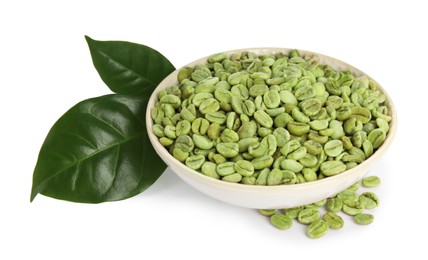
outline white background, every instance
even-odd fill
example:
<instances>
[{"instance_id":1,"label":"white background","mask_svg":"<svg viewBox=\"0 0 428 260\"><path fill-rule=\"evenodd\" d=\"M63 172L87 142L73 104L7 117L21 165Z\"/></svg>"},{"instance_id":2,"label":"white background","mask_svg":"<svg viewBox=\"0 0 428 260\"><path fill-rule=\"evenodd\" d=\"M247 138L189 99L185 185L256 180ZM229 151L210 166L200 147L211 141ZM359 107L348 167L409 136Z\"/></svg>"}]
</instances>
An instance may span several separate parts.
<instances>
[{"instance_id":1,"label":"white background","mask_svg":"<svg viewBox=\"0 0 428 260\"><path fill-rule=\"evenodd\" d=\"M301 259L378 259L395 256L410 259L426 257L427 212L427 189L428 185L426 128L419 121L427 122L427 61L427 10L420 1L262 1L87 1L80 3L73 1L2 1L0 5L0 137L0 259L254 259L268 258L289 259L297 257ZM94 69L84 37L85 33L97 40L126 40L151 46L164 54L177 67L212 53L239 48L264 46L298 48L322 53L342 60L359 68L377 80L390 94L398 111L399 122L396 139L387 153L370 173L382 177L383 185L376 190L382 204L374 210L375 222L369 226L358 226L346 215L343 230L330 232L319 240L310 240L304 233L304 226L297 223L288 231L281 231L272 227L266 219L254 210L235 207L212 199L191 188L169 170L146 192L125 201L93 205L66 202L38 195L33 203L29 202L32 174L40 147L51 126L70 107L84 99L110 93Z\"/></svg>"}]
</instances>

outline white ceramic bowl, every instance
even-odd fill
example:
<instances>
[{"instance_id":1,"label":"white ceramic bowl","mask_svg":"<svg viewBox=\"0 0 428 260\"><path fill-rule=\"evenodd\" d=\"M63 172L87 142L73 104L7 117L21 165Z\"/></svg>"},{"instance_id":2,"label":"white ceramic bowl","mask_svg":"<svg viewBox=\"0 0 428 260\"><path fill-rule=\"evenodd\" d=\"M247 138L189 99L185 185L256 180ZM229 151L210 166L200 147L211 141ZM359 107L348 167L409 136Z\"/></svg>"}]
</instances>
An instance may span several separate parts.
<instances>
[{"instance_id":1,"label":"white ceramic bowl","mask_svg":"<svg viewBox=\"0 0 428 260\"><path fill-rule=\"evenodd\" d=\"M163 80L153 92L148 103L146 115L146 124L150 140L154 148L158 154L169 167L181 178L186 182L201 192L219 200L235 205L243 207L260 209L279 208L288 208L312 203L334 195L361 179L384 154L389 147L395 135L397 124L397 115L393 104L390 98L384 89L379 84L379 89L386 95L386 104L393 119L390 126L390 130L385 141L379 149L370 157L356 167L334 176L311 182L299 184L272 186L260 186L231 183L208 177L196 171L189 168L184 164L175 159L160 143L155 135L151 131L153 124L150 111L154 107L159 92L171 86L178 84L177 76L180 69L177 69ZM320 63L330 65L337 70L349 70L356 76L367 75L358 69L339 60L320 54L303 50L299 50L301 55L318 55ZM228 51L225 53L230 54L238 52L248 51L260 54L269 54L281 52L289 53L292 49L282 48L253 48L251 49L243 49ZM192 66L205 63L208 57L204 57L188 64L184 66Z\"/></svg>"}]
</instances>

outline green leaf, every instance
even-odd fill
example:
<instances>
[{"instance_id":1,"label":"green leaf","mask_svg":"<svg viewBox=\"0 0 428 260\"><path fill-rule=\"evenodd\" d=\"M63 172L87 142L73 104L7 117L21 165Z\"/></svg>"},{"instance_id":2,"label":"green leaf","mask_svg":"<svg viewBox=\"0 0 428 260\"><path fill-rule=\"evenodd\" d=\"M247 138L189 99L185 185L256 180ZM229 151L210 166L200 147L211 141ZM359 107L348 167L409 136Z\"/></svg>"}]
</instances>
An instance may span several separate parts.
<instances>
[{"instance_id":1,"label":"green leaf","mask_svg":"<svg viewBox=\"0 0 428 260\"><path fill-rule=\"evenodd\" d=\"M123 94L141 95L146 97L150 96L156 86L168 75L175 70L170 61L159 52L147 46L129 42L121 41L96 41L85 35L92 57L93 63L99 74L102 79L113 92Z\"/></svg>"},{"instance_id":2,"label":"green leaf","mask_svg":"<svg viewBox=\"0 0 428 260\"><path fill-rule=\"evenodd\" d=\"M148 98L134 96L113 94L85 100L79 103L66 112L53 126L47 136L41 148L33 176L33 183L30 200L32 201L38 193L54 198L76 202L95 203L120 200L131 197L140 193L154 183L167 167L153 149L148 137L145 122L145 114Z\"/></svg>"}]
</instances>

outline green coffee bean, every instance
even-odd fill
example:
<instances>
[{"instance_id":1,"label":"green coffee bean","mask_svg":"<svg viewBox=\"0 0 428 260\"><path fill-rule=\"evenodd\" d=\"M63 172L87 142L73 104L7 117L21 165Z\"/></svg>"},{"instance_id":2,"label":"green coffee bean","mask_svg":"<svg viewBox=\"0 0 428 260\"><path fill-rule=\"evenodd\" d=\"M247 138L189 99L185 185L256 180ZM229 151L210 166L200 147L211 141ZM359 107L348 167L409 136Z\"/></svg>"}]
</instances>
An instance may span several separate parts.
<instances>
[{"instance_id":1,"label":"green coffee bean","mask_svg":"<svg viewBox=\"0 0 428 260\"><path fill-rule=\"evenodd\" d=\"M279 92L280 98L280 100L285 104L297 105L298 103L297 99L296 98L292 92L288 90L282 90Z\"/></svg>"},{"instance_id":2,"label":"green coffee bean","mask_svg":"<svg viewBox=\"0 0 428 260\"><path fill-rule=\"evenodd\" d=\"M191 75L192 80L196 82L199 82L209 77L210 77L210 73L206 71L201 69L198 69L194 71Z\"/></svg>"},{"instance_id":3,"label":"green coffee bean","mask_svg":"<svg viewBox=\"0 0 428 260\"><path fill-rule=\"evenodd\" d=\"M312 203L312 205L317 206L315 207L320 207L324 206L327 202L327 199L322 199L322 200Z\"/></svg>"},{"instance_id":4,"label":"green coffee bean","mask_svg":"<svg viewBox=\"0 0 428 260\"><path fill-rule=\"evenodd\" d=\"M342 228L344 224L344 220L338 215L335 213L330 211L330 212L325 213L323 216L323 220L328 224L329 228L334 229L338 229Z\"/></svg>"},{"instance_id":5,"label":"green coffee bean","mask_svg":"<svg viewBox=\"0 0 428 260\"><path fill-rule=\"evenodd\" d=\"M325 144L329 139L329 137L327 136L323 136L319 134L316 132L309 132L308 136L309 140L315 141L316 142L320 144ZM326 128L325 130L327 130Z\"/></svg>"},{"instance_id":6,"label":"green coffee bean","mask_svg":"<svg viewBox=\"0 0 428 260\"><path fill-rule=\"evenodd\" d=\"M185 67L181 69L178 74L178 81L181 82L185 79L191 78L190 77L193 71L193 68L189 67Z\"/></svg>"},{"instance_id":7,"label":"green coffee bean","mask_svg":"<svg viewBox=\"0 0 428 260\"><path fill-rule=\"evenodd\" d=\"M342 141L338 140L331 140L324 145L324 150L327 156L335 157L342 153L343 149L343 145Z\"/></svg>"},{"instance_id":8,"label":"green coffee bean","mask_svg":"<svg viewBox=\"0 0 428 260\"><path fill-rule=\"evenodd\" d=\"M358 199L359 203L366 209L371 209L376 208L379 204L379 200L376 194L375 194L371 192L365 192L361 194Z\"/></svg>"},{"instance_id":9,"label":"green coffee bean","mask_svg":"<svg viewBox=\"0 0 428 260\"><path fill-rule=\"evenodd\" d=\"M222 177L222 179L220 180L228 182L237 183L241 181L242 179L242 175L238 174L239 173L236 173Z\"/></svg>"},{"instance_id":10,"label":"green coffee bean","mask_svg":"<svg viewBox=\"0 0 428 260\"><path fill-rule=\"evenodd\" d=\"M259 143L257 138L244 138L238 141L239 151L241 153L248 151L249 146L252 145Z\"/></svg>"},{"instance_id":11,"label":"green coffee bean","mask_svg":"<svg viewBox=\"0 0 428 260\"><path fill-rule=\"evenodd\" d=\"M293 171L291 172L297 173L303 170L303 165L298 162L291 159L286 159L282 161L280 167L282 168L280 169L286 170Z\"/></svg>"},{"instance_id":12,"label":"green coffee bean","mask_svg":"<svg viewBox=\"0 0 428 260\"><path fill-rule=\"evenodd\" d=\"M186 120L181 120L183 121L179 121L176 126L176 136L178 136L178 137L182 135L188 135L191 129L191 124L190 122Z\"/></svg>"},{"instance_id":13,"label":"green coffee bean","mask_svg":"<svg viewBox=\"0 0 428 260\"><path fill-rule=\"evenodd\" d=\"M267 178L267 185L278 185L282 183L283 175L282 171L279 169L272 169L269 174Z\"/></svg>"},{"instance_id":14,"label":"green coffee bean","mask_svg":"<svg viewBox=\"0 0 428 260\"><path fill-rule=\"evenodd\" d=\"M281 99L280 101L280 96L277 90L270 90L264 94L263 97L264 104L265 104L267 108L276 108L280 105Z\"/></svg>"},{"instance_id":15,"label":"green coffee bean","mask_svg":"<svg viewBox=\"0 0 428 260\"><path fill-rule=\"evenodd\" d=\"M373 110L372 113L375 118L381 118L385 120L386 122L390 122L392 119L392 117L385 114L377 110Z\"/></svg>"},{"instance_id":16,"label":"green coffee bean","mask_svg":"<svg viewBox=\"0 0 428 260\"><path fill-rule=\"evenodd\" d=\"M159 140L160 143L164 146L169 146L173 144L174 142L174 140L170 139L167 137L161 137Z\"/></svg>"},{"instance_id":17,"label":"green coffee bean","mask_svg":"<svg viewBox=\"0 0 428 260\"><path fill-rule=\"evenodd\" d=\"M354 191L354 192L358 190L360 186L359 182L357 182L347 188L347 190Z\"/></svg>"},{"instance_id":18,"label":"green coffee bean","mask_svg":"<svg viewBox=\"0 0 428 260\"><path fill-rule=\"evenodd\" d=\"M345 200L344 203L342 210L345 213L349 215L354 216L363 212L364 208L358 201L350 200Z\"/></svg>"},{"instance_id":19,"label":"green coffee bean","mask_svg":"<svg viewBox=\"0 0 428 260\"><path fill-rule=\"evenodd\" d=\"M241 100L245 100L249 98L249 95L248 88L242 84L236 84L238 85L234 85L231 89L231 93L236 95L237 96L241 98Z\"/></svg>"},{"instance_id":20,"label":"green coffee bean","mask_svg":"<svg viewBox=\"0 0 428 260\"><path fill-rule=\"evenodd\" d=\"M198 83L194 90L195 95L196 94L201 93L214 93L215 89L214 84L218 82L220 80L216 77L209 77L199 82Z\"/></svg>"},{"instance_id":21,"label":"green coffee bean","mask_svg":"<svg viewBox=\"0 0 428 260\"><path fill-rule=\"evenodd\" d=\"M326 205L326 209L329 211L336 213L342 210L343 205L343 201L339 198L329 198Z\"/></svg>"},{"instance_id":22,"label":"green coffee bean","mask_svg":"<svg viewBox=\"0 0 428 260\"><path fill-rule=\"evenodd\" d=\"M257 110L254 114L254 119L261 125L268 128L271 128L273 124L273 120L265 111L261 110Z\"/></svg>"},{"instance_id":23,"label":"green coffee bean","mask_svg":"<svg viewBox=\"0 0 428 260\"><path fill-rule=\"evenodd\" d=\"M175 148L178 148L185 152L191 152L194 148L194 143L191 137L187 135L182 135L178 137L175 142Z\"/></svg>"},{"instance_id":24,"label":"green coffee bean","mask_svg":"<svg viewBox=\"0 0 428 260\"><path fill-rule=\"evenodd\" d=\"M220 124L216 123L211 123L209 127L208 128L207 132L208 138L210 138L212 140L217 140L215 139L219 138L221 130L219 129L221 128Z\"/></svg>"},{"instance_id":25,"label":"green coffee bean","mask_svg":"<svg viewBox=\"0 0 428 260\"><path fill-rule=\"evenodd\" d=\"M311 98L315 97L315 91L312 86L308 85L304 86L303 86L297 89L294 94L297 100L302 101Z\"/></svg>"},{"instance_id":26,"label":"green coffee bean","mask_svg":"<svg viewBox=\"0 0 428 260\"><path fill-rule=\"evenodd\" d=\"M248 176L246 177L253 175L254 171L254 167L251 163L251 162L244 160L240 160L236 162L234 166L235 171L243 176Z\"/></svg>"},{"instance_id":27,"label":"green coffee bean","mask_svg":"<svg viewBox=\"0 0 428 260\"><path fill-rule=\"evenodd\" d=\"M277 213L279 211L276 209L261 209L260 208L259 213L265 216L269 216L269 217Z\"/></svg>"},{"instance_id":28,"label":"green coffee bean","mask_svg":"<svg viewBox=\"0 0 428 260\"><path fill-rule=\"evenodd\" d=\"M314 167L318 164L318 160L317 157L309 153L306 153L303 158L299 159L299 163L300 163L305 167L309 167L307 168ZM313 173L316 175L316 172ZM305 148L306 150L306 147ZM306 180L306 177L305 178Z\"/></svg>"},{"instance_id":29,"label":"green coffee bean","mask_svg":"<svg viewBox=\"0 0 428 260\"><path fill-rule=\"evenodd\" d=\"M360 131L355 132L352 138L352 143L353 143L355 147L360 148L362 147L364 140L365 142L367 138L367 134L364 131L360 130Z\"/></svg>"},{"instance_id":30,"label":"green coffee bean","mask_svg":"<svg viewBox=\"0 0 428 260\"><path fill-rule=\"evenodd\" d=\"M343 100L342 98L338 96L333 95L328 97L326 102L326 106L331 106L335 109L337 110L338 109L342 106L343 102Z\"/></svg>"},{"instance_id":31,"label":"green coffee bean","mask_svg":"<svg viewBox=\"0 0 428 260\"><path fill-rule=\"evenodd\" d=\"M306 147L302 146L292 152L287 155L287 158L290 159L297 161L305 157L307 153L307 151Z\"/></svg>"},{"instance_id":32,"label":"green coffee bean","mask_svg":"<svg viewBox=\"0 0 428 260\"><path fill-rule=\"evenodd\" d=\"M239 153L239 147L237 143L218 143L216 146L217 151L226 158L232 158L238 155Z\"/></svg>"},{"instance_id":33,"label":"green coffee bean","mask_svg":"<svg viewBox=\"0 0 428 260\"><path fill-rule=\"evenodd\" d=\"M317 155L321 153L323 151L323 147L320 143L313 140L309 140L305 142L304 145L306 148L308 153L313 155Z\"/></svg>"},{"instance_id":34,"label":"green coffee bean","mask_svg":"<svg viewBox=\"0 0 428 260\"><path fill-rule=\"evenodd\" d=\"M371 188L379 186L381 183L381 181L379 177L375 176L370 176L362 179L362 184L364 187L368 187Z\"/></svg>"},{"instance_id":35,"label":"green coffee bean","mask_svg":"<svg viewBox=\"0 0 428 260\"><path fill-rule=\"evenodd\" d=\"M196 134L193 134L192 136L195 146L201 149L207 150L212 148L210 147L213 147L213 142L208 138L207 137Z\"/></svg>"},{"instance_id":36,"label":"green coffee bean","mask_svg":"<svg viewBox=\"0 0 428 260\"><path fill-rule=\"evenodd\" d=\"M298 207L284 209L285 214L291 218L293 219L297 218L300 211L304 209L303 205Z\"/></svg>"},{"instance_id":37,"label":"green coffee bean","mask_svg":"<svg viewBox=\"0 0 428 260\"><path fill-rule=\"evenodd\" d=\"M274 168L279 169L280 167L281 162L286 159L285 156L281 155L278 156L278 154L273 154L278 158L274 159L274 164L273 162L272 168Z\"/></svg>"},{"instance_id":38,"label":"green coffee bean","mask_svg":"<svg viewBox=\"0 0 428 260\"><path fill-rule=\"evenodd\" d=\"M301 107L303 113L307 116L314 116L318 114L322 107L321 101L318 99L314 98L310 98L305 100L300 103L300 107Z\"/></svg>"},{"instance_id":39,"label":"green coffee bean","mask_svg":"<svg viewBox=\"0 0 428 260\"><path fill-rule=\"evenodd\" d=\"M253 116L256 110L256 107L253 101L249 100L245 100L242 105L242 107L243 113L249 116Z\"/></svg>"},{"instance_id":40,"label":"green coffee bean","mask_svg":"<svg viewBox=\"0 0 428 260\"><path fill-rule=\"evenodd\" d=\"M275 127L286 127L289 122L294 121L293 117L287 113L282 113L278 115L274 118L274 123Z\"/></svg>"},{"instance_id":41,"label":"green coffee bean","mask_svg":"<svg viewBox=\"0 0 428 260\"><path fill-rule=\"evenodd\" d=\"M333 133L330 135L332 139L339 139L343 136L345 135L344 129L343 128L342 123L336 120L332 120L329 125L330 128L333 129ZM325 131L324 129L323 131Z\"/></svg>"},{"instance_id":42,"label":"green coffee bean","mask_svg":"<svg viewBox=\"0 0 428 260\"><path fill-rule=\"evenodd\" d=\"M294 174L296 175L296 179L297 179L296 183L303 183L307 182L302 173L301 172L299 173Z\"/></svg>"},{"instance_id":43,"label":"green coffee bean","mask_svg":"<svg viewBox=\"0 0 428 260\"><path fill-rule=\"evenodd\" d=\"M262 156L254 159L250 162L253 164L255 170L259 170L270 167L273 163L273 159L272 156L268 155L264 155Z\"/></svg>"},{"instance_id":44,"label":"green coffee bean","mask_svg":"<svg viewBox=\"0 0 428 260\"><path fill-rule=\"evenodd\" d=\"M367 159L369 157L373 154L373 147L372 143L368 140L365 140L362 145L364 153Z\"/></svg>"},{"instance_id":45,"label":"green coffee bean","mask_svg":"<svg viewBox=\"0 0 428 260\"><path fill-rule=\"evenodd\" d=\"M371 224L374 220L374 216L371 214L358 214L354 216L354 220L357 224L362 225L366 225Z\"/></svg>"},{"instance_id":46,"label":"green coffee bean","mask_svg":"<svg viewBox=\"0 0 428 260\"><path fill-rule=\"evenodd\" d=\"M371 119L371 113L369 109L362 107L351 107L352 114L351 117L355 117L356 119L360 121L364 124L369 122Z\"/></svg>"},{"instance_id":47,"label":"green coffee bean","mask_svg":"<svg viewBox=\"0 0 428 260\"><path fill-rule=\"evenodd\" d=\"M175 109L179 108L181 104L181 101L179 97L174 95L168 94L159 99L160 104L170 104Z\"/></svg>"},{"instance_id":48,"label":"green coffee bean","mask_svg":"<svg viewBox=\"0 0 428 260\"><path fill-rule=\"evenodd\" d=\"M323 220L318 219L313 222L307 227L307 231L306 232L308 236L309 237L313 239L319 238L323 236L328 232L329 228L329 227L328 223Z\"/></svg>"},{"instance_id":49,"label":"green coffee bean","mask_svg":"<svg viewBox=\"0 0 428 260\"><path fill-rule=\"evenodd\" d=\"M175 139L177 138L176 133L176 127L171 125L167 125L164 129L165 136L171 139Z\"/></svg>"},{"instance_id":50,"label":"green coffee bean","mask_svg":"<svg viewBox=\"0 0 428 260\"><path fill-rule=\"evenodd\" d=\"M250 96L254 98L258 96L262 96L269 91L269 89L267 85L263 84L256 84L251 87L250 86L249 92Z\"/></svg>"},{"instance_id":51,"label":"green coffee bean","mask_svg":"<svg viewBox=\"0 0 428 260\"><path fill-rule=\"evenodd\" d=\"M212 157L212 159L217 165L222 163L226 162L226 158L220 154L214 154Z\"/></svg>"},{"instance_id":52,"label":"green coffee bean","mask_svg":"<svg viewBox=\"0 0 428 260\"><path fill-rule=\"evenodd\" d=\"M183 119L188 121L192 123L196 118L196 110L194 104L190 105L186 108L187 107L183 107L181 111L181 116Z\"/></svg>"},{"instance_id":53,"label":"green coffee bean","mask_svg":"<svg viewBox=\"0 0 428 260\"><path fill-rule=\"evenodd\" d=\"M368 139L372 144L374 149L376 149L383 143L386 138L386 135L383 129L378 128L373 130L368 134Z\"/></svg>"},{"instance_id":54,"label":"green coffee bean","mask_svg":"<svg viewBox=\"0 0 428 260\"><path fill-rule=\"evenodd\" d=\"M292 140L288 142L281 148L280 152L285 156L286 156L290 153L294 151L300 147L300 142L297 140Z\"/></svg>"},{"instance_id":55,"label":"green coffee bean","mask_svg":"<svg viewBox=\"0 0 428 260\"><path fill-rule=\"evenodd\" d=\"M208 98L201 103L199 107L199 111L203 114L205 114L215 112L219 110L220 109L220 105L218 101L216 99L212 98Z\"/></svg>"},{"instance_id":56,"label":"green coffee bean","mask_svg":"<svg viewBox=\"0 0 428 260\"><path fill-rule=\"evenodd\" d=\"M358 195L355 191L348 189L346 189L341 192L340 192L336 195L337 197L338 198L343 201L354 201L358 200Z\"/></svg>"},{"instance_id":57,"label":"green coffee bean","mask_svg":"<svg viewBox=\"0 0 428 260\"><path fill-rule=\"evenodd\" d=\"M154 124L152 128L153 133L158 137L160 138L165 136L164 129L164 127L162 125L158 124Z\"/></svg>"},{"instance_id":58,"label":"green coffee bean","mask_svg":"<svg viewBox=\"0 0 428 260\"><path fill-rule=\"evenodd\" d=\"M266 139L267 147L267 153L272 156L277 150L277 140L274 135L270 134L269 134L263 139Z\"/></svg>"},{"instance_id":59,"label":"green coffee bean","mask_svg":"<svg viewBox=\"0 0 428 260\"><path fill-rule=\"evenodd\" d=\"M282 127L278 127L273 131L273 135L276 139L277 143L277 146L281 148L282 147L290 140L290 135L288 131L284 128Z\"/></svg>"},{"instance_id":60,"label":"green coffee bean","mask_svg":"<svg viewBox=\"0 0 428 260\"><path fill-rule=\"evenodd\" d=\"M205 161L205 157L202 155L191 155L193 156L189 156L185 161L185 164L190 168L196 170L202 167L202 166Z\"/></svg>"},{"instance_id":61,"label":"green coffee bean","mask_svg":"<svg viewBox=\"0 0 428 260\"><path fill-rule=\"evenodd\" d=\"M244 71L239 71L241 72L237 72L230 75L227 80L230 85L236 85L242 82L245 82L248 77L248 73Z\"/></svg>"},{"instance_id":62,"label":"green coffee bean","mask_svg":"<svg viewBox=\"0 0 428 260\"><path fill-rule=\"evenodd\" d=\"M335 133L339 133L340 129L341 128L329 128L322 130L318 131L320 135L328 137L332 137ZM332 138L335 139L340 139L338 138Z\"/></svg>"},{"instance_id":63,"label":"green coffee bean","mask_svg":"<svg viewBox=\"0 0 428 260\"><path fill-rule=\"evenodd\" d=\"M205 135L207 132L210 125L210 124L208 121L208 120L201 118L196 118L192 123L191 131L195 134Z\"/></svg>"},{"instance_id":64,"label":"green coffee bean","mask_svg":"<svg viewBox=\"0 0 428 260\"><path fill-rule=\"evenodd\" d=\"M215 163L211 162L204 162L201 168L201 172L207 176L210 177L217 179L220 179L220 177L217 172L216 167L217 169L217 165Z\"/></svg>"},{"instance_id":65,"label":"green coffee bean","mask_svg":"<svg viewBox=\"0 0 428 260\"><path fill-rule=\"evenodd\" d=\"M242 178L241 182L242 184L251 185L255 185L256 183L256 179L257 181L256 177L252 176L245 176L243 177Z\"/></svg>"},{"instance_id":66,"label":"green coffee bean","mask_svg":"<svg viewBox=\"0 0 428 260\"><path fill-rule=\"evenodd\" d=\"M195 107L199 107L205 100L213 98L213 94L209 93L198 93L194 95L192 99L192 103Z\"/></svg>"},{"instance_id":67,"label":"green coffee bean","mask_svg":"<svg viewBox=\"0 0 428 260\"><path fill-rule=\"evenodd\" d=\"M257 133L260 137L265 137L271 134L272 134L272 129L267 128L263 127L259 127Z\"/></svg>"},{"instance_id":68,"label":"green coffee bean","mask_svg":"<svg viewBox=\"0 0 428 260\"><path fill-rule=\"evenodd\" d=\"M216 112L210 112L206 114L205 113L205 117L209 122L213 123L217 123L221 125L226 122L226 116L224 112L222 111L218 111Z\"/></svg>"},{"instance_id":69,"label":"green coffee bean","mask_svg":"<svg viewBox=\"0 0 428 260\"><path fill-rule=\"evenodd\" d=\"M282 170L282 181L281 179L282 184L293 184L297 183L297 177L295 173L291 171L286 170Z\"/></svg>"},{"instance_id":70,"label":"green coffee bean","mask_svg":"<svg viewBox=\"0 0 428 260\"><path fill-rule=\"evenodd\" d=\"M353 117L352 117L348 119L344 122L344 129L347 134L354 134L355 132L362 131L363 127L363 126L362 122L357 120L357 118Z\"/></svg>"},{"instance_id":71,"label":"green coffee bean","mask_svg":"<svg viewBox=\"0 0 428 260\"><path fill-rule=\"evenodd\" d=\"M299 136L303 135L309 132L310 128L310 127L308 124L300 122L296 122L292 121L287 124L287 129L290 133L294 135Z\"/></svg>"},{"instance_id":72,"label":"green coffee bean","mask_svg":"<svg viewBox=\"0 0 428 260\"><path fill-rule=\"evenodd\" d=\"M225 162L217 165L216 170L217 174L221 176L225 176L230 175L236 172L234 167L235 163L233 162Z\"/></svg>"},{"instance_id":73,"label":"green coffee bean","mask_svg":"<svg viewBox=\"0 0 428 260\"><path fill-rule=\"evenodd\" d=\"M292 225L292 219L288 216L284 214L275 214L270 217L270 219L272 224L277 228L283 230L289 229Z\"/></svg>"},{"instance_id":74,"label":"green coffee bean","mask_svg":"<svg viewBox=\"0 0 428 260\"><path fill-rule=\"evenodd\" d=\"M267 154L268 150L268 146L267 139L264 138L261 142L257 142L250 145L249 145L248 149L248 153L252 156L255 157L259 157L264 155Z\"/></svg>"},{"instance_id":75,"label":"green coffee bean","mask_svg":"<svg viewBox=\"0 0 428 260\"><path fill-rule=\"evenodd\" d=\"M253 79L261 79L265 80L269 79L270 75L268 73L260 72L255 72L253 73L249 76Z\"/></svg>"},{"instance_id":76,"label":"green coffee bean","mask_svg":"<svg viewBox=\"0 0 428 260\"><path fill-rule=\"evenodd\" d=\"M281 114L285 113L285 107L276 107L278 108L274 108L268 109L268 108L265 110L268 115L272 117L276 117ZM275 125L275 122L274 123Z\"/></svg>"},{"instance_id":77,"label":"green coffee bean","mask_svg":"<svg viewBox=\"0 0 428 260\"><path fill-rule=\"evenodd\" d=\"M228 104L231 103L232 97L232 93L230 91L223 88L221 88L217 87L214 93L214 97L220 102L224 102Z\"/></svg>"},{"instance_id":78,"label":"green coffee bean","mask_svg":"<svg viewBox=\"0 0 428 260\"><path fill-rule=\"evenodd\" d=\"M184 151L179 148L176 147L174 148L172 153L174 158L175 158L181 162L183 162L189 157L190 153Z\"/></svg>"},{"instance_id":79,"label":"green coffee bean","mask_svg":"<svg viewBox=\"0 0 428 260\"><path fill-rule=\"evenodd\" d=\"M302 168L302 173L306 182L309 182L317 180L317 175L315 171L316 170L314 170L310 168L304 168L303 170Z\"/></svg>"},{"instance_id":80,"label":"green coffee bean","mask_svg":"<svg viewBox=\"0 0 428 260\"><path fill-rule=\"evenodd\" d=\"M385 132L383 133L388 133L390 128L389 125L389 124L385 119L381 118L377 118L376 121L377 126Z\"/></svg>"},{"instance_id":81,"label":"green coffee bean","mask_svg":"<svg viewBox=\"0 0 428 260\"><path fill-rule=\"evenodd\" d=\"M329 121L325 119L321 120L315 120L311 121L308 123L312 129L317 131L327 129L329 124Z\"/></svg>"},{"instance_id":82,"label":"green coffee bean","mask_svg":"<svg viewBox=\"0 0 428 260\"><path fill-rule=\"evenodd\" d=\"M228 143L229 142L238 142L239 138L238 134L234 131L227 128L225 129L224 129L220 137L222 142Z\"/></svg>"},{"instance_id":83,"label":"green coffee bean","mask_svg":"<svg viewBox=\"0 0 428 260\"><path fill-rule=\"evenodd\" d=\"M294 107L291 111L292 117L298 122L304 123L308 123L310 122L310 118L307 116L296 107Z\"/></svg>"},{"instance_id":84,"label":"green coffee bean","mask_svg":"<svg viewBox=\"0 0 428 260\"><path fill-rule=\"evenodd\" d=\"M298 221L303 224L309 224L319 219L320 217L320 212L315 208L308 208L301 210L298 215Z\"/></svg>"},{"instance_id":85,"label":"green coffee bean","mask_svg":"<svg viewBox=\"0 0 428 260\"><path fill-rule=\"evenodd\" d=\"M328 161L321 163L320 167L321 173L325 175L326 176L333 176L343 172L346 170L346 166L343 162L339 161Z\"/></svg>"},{"instance_id":86,"label":"green coffee bean","mask_svg":"<svg viewBox=\"0 0 428 260\"><path fill-rule=\"evenodd\" d=\"M259 172L258 175L256 182L256 185L266 185L267 183L267 178L270 172L271 171L267 168L265 168Z\"/></svg>"},{"instance_id":87,"label":"green coffee bean","mask_svg":"<svg viewBox=\"0 0 428 260\"><path fill-rule=\"evenodd\" d=\"M237 132L240 139L249 138L254 137L257 131L257 126L255 122L254 121L250 121L242 124L240 128L239 128Z\"/></svg>"}]
</instances>

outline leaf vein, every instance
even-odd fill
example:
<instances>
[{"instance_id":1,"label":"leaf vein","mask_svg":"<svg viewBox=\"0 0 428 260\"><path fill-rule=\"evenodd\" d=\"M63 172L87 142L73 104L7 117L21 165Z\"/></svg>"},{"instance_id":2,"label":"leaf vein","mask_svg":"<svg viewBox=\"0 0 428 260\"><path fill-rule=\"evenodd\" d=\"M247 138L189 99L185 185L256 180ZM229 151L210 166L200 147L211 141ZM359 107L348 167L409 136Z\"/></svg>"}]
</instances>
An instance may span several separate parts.
<instances>
[{"instance_id":1,"label":"leaf vein","mask_svg":"<svg viewBox=\"0 0 428 260\"><path fill-rule=\"evenodd\" d=\"M130 71L134 74L138 76L140 78L149 82L154 85L156 85L155 83L141 75L141 74L137 72L131 68L130 68L124 64L114 59L106 53L101 50L98 50L101 55L106 58L111 62L115 64L120 67L124 68Z\"/></svg>"},{"instance_id":2,"label":"leaf vein","mask_svg":"<svg viewBox=\"0 0 428 260\"><path fill-rule=\"evenodd\" d=\"M145 132L138 132L138 133L122 140L117 141L101 149L87 155L82 158L75 161L71 163L46 179L37 186L41 186L49 180L61 174L67 170L73 167L77 164L79 165L79 164L93 156L104 151L114 147L121 144L126 143L135 139L137 139L142 136Z\"/></svg>"}]
</instances>

